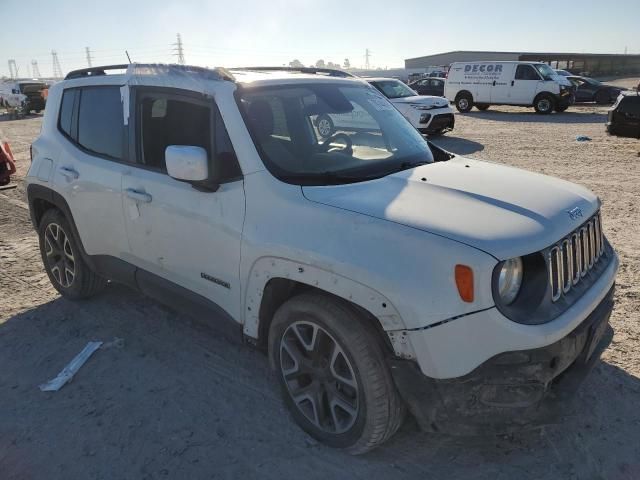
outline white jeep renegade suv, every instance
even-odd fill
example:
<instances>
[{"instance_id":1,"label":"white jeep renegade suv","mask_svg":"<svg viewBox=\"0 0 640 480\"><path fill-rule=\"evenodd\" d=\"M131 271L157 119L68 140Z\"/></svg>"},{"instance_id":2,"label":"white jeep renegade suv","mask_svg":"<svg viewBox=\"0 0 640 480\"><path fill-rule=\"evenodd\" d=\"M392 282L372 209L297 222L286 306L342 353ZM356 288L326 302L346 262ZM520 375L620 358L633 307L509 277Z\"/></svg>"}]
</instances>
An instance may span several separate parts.
<instances>
[{"instance_id":1,"label":"white jeep renegade suv","mask_svg":"<svg viewBox=\"0 0 640 480\"><path fill-rule=\"evenodd\" d=\"M325 443L358 454L383 443L400 427L407 407L424 430L456 433L499 432L549 422L599 356L610 312L618 258L603 234L598 198L585 188L561 180L450 154L428 143L374 87L331 71L226 70L191 67L134 64L75 71L51 88L41 134L33 144L27 191L33 223L39 234L43 262L52 283L61 294L74 300L96 294L109 280L127 284L172 305L185 307L219 325L226 322L249 342L267 351L289 409L302 428ZM368 131L342 126L326 139L317 130L318 115L349 113L355 109L368 117Z\"/></svg>"}]
</instances>

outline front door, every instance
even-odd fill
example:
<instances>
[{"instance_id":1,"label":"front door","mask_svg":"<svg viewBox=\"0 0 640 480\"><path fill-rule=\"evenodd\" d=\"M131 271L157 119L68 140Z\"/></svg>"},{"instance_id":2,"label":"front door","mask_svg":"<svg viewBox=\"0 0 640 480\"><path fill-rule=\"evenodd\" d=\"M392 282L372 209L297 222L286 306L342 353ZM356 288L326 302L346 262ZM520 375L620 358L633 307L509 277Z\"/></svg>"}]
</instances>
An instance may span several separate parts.
<instances>
[{"instance_id":1,"label":"front door","mask_svg":"<svg viewBox=\"0 0 640 480\"><path fill-rule=\"evenodd\" d=\"M234 318L239 318L240 292L239 272L241 235L244 216L244 192L242 178L233 149L220 115L212 99L204 96L159 89L134 89L133 96L132 127L136 132L137 158L139 165L123 176L123 208L131 252L130 261L141 268L187 289L217 304ZM197 189L189 183L171 178L166 171L164 153L168 145L192 145L204 148L211 159L216 156L216 162L226 162L222 169L222 183L216 191Z\"/></svg>"},{"instance_id":2,"label":"front door","mask_svg":"<svg viewBox=\"0 0 640 480\"><path fill-rule=\"evenodd\" d=\"M522 64L517 66L515 73L514 79L511 83L509 103L519 105L532 105L537 92L538 84L543 81L539 74L532 65Z\"/></svg>"}]
</instances>

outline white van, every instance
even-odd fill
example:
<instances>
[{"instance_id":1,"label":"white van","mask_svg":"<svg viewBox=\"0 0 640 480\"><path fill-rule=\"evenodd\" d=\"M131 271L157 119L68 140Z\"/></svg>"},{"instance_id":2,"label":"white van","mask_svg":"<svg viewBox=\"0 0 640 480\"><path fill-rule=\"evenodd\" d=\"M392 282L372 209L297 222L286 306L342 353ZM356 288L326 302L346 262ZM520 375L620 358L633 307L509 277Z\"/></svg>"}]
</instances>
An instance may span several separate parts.
<instances>
[{"instance_id":1,"label":"white van","mask_svg":"<svg viewBox=\"0 0 640 480\"><path fill-rule=\"evenodd\" d=\"M458 110L463 113L470 111L474 105L480 110L485 110L491 105L513 105L534 107L537 113L545 114L565 111L573 102L573 87L567 79L559 75L546 64L537 62L456 62L451 65L445 85L445 96L449 101L454 102Z\"/></svg>"}]
</instances>

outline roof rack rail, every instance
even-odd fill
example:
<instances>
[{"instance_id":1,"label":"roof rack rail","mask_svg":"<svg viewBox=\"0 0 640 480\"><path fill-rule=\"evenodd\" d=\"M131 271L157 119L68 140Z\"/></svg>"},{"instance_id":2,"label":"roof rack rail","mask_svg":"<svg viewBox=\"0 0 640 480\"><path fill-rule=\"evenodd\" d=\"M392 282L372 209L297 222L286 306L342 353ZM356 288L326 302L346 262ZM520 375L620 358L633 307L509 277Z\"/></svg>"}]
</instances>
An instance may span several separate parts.
<instances>
[{"instance_id":1,"label":"roof rack rail","mask_svg":"<svg viewBox=\"0 0 640 480\"><path fill-rule=\"evenodd\" d=\"M264 72L277 71L296 72L308 74L325 74L328 76L348 78L351 77L355 77L355 75L341 70L325 68L307 67L279 67L269 66L257 67L244 67L230 68L231 71L262 71Z\"/></svg>"},{"instance_id":2,"label":"roof rack rail","mask_svg":"<svg viewBox=\"0 0 640 480\"><path fill-rule=\"evenodd\" d=\"M90 76L99 76L106 75L106 71L111 70L118 70L127 69L133 66L134 72L138 69L142 70L146 69L150 69L151 73L166 73L171 72L194 73L209 77L218 80L228 80L233 81L233 77L229 72L224 69L220 68L211 69L197 66L173 64L155 64L134 63L130 64L125 64L105 66L94 67L76 70L69 72L65 78L65 80L89 77Z\"/></svg>"},{"instance_id":3,"label":"roof rack rail","mask_svg":"<svg viewBox=\"0 0 640 480\"><path fill-rule=\"evenodd\" d=\"M117 65L113 65L86 68L82 69L74 70L70 72L65 76L65 80L87 77L88 76L97 76L106 75L107 70L127 69L130 64L121 64Z\"/></svg>"}]
</instances>

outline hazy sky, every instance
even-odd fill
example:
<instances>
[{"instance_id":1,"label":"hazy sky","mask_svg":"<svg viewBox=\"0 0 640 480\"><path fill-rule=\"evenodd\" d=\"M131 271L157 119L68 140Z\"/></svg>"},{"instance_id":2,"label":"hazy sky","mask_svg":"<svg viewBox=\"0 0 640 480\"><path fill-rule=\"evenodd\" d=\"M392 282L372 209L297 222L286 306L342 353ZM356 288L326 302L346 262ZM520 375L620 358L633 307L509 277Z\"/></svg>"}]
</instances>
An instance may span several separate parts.
<instances>
[{"instance_id":1,"label":"hazy sky","mask_svg":"<svg viewBox=\"0 0 640 480\"><path fill-rule=\"evenodd\" d=\"M51 76L52 70L51 49L57 50L63 72L87 66L84 47L91 47L94 65L126 62L124 50L128 49L134 62L169 62L176 59L171 55L176 33L182 33L187 63L212 66L283 65L296 58L309 65L321 59L342 64L347 57L353 66L363 66L366 47L371 50L371 65L381 67L402 66L405 58L454 50L557 51L612 53L640 53L640 0L527 1L503 1L429 0L413 1L283 0L214 1L110 0L95 2L88 0L62 0L41 2L17 0L0 0L4 19L0 28L0 75L8 75L8 59L16 59L21 77L30 74L31 59L37 60L42 76Z\"/></svg>"}]
</instances>

